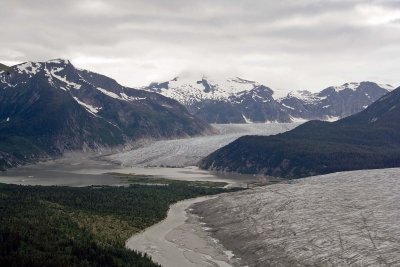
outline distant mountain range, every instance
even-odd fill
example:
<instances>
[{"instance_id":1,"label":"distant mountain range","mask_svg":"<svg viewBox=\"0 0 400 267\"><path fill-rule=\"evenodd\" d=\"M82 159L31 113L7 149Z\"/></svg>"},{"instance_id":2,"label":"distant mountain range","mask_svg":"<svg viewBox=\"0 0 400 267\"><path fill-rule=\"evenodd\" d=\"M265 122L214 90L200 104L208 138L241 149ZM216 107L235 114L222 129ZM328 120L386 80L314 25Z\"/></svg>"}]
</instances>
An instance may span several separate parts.
<instances>
[{"instance_id":1,"label":"distant mountain range","mask_svg":"<svg viewBox=\"0 0 400 267\"><path fill-rule=\"evenodd\" d=\"M187 107L192 114L210 123L290 122L301 120L319 119L324 120L336 120L357 113L394 88L390 85L377 84L372 82L348 83L341 86L331 86L318 93L312 93L308 91L300 91L292 92L282 98L275 97L274 90L257 82L238 78L224 79L220 80L212 79L203 76L199 78L177 77L170 81L159 83L153 83L146 87L142 88L148 91L156 92L168 97L175 99Z\"/></svg>"},{"instance_id":2,"label":"distant mountain range","mask_svg":"<svg viewBox=\"0 0 400 267\"><path fill-rule=\"evenodd\" d=\"M200 164L202 168L221 171L230 171L242 173L260 174L290 178L296 178L341 171L378 168L400 167L400 86L399 88L387 94L359 113L335 122L311 121L303 124L291 131L273 136L244 136L206 157Z\"/></svg>"},{"instance_id":3,"label":"distant mountain range","mask_svg":"<svg viewBox=\"0 0 400 267\"><path fill-rule=\"evenodd\" d=\"M57 59L44 62L29 62L13 66L9 69L4 68L0 72L0 169L39 158L62 154L66 150L79 150L98 149L120 145L142 138L160 138L183 137L212 133L213 129L206 123L200 120L188 112L186 108L174 100L158 94L130 88L122 86L112 79L96 73L75 68L68 60Z\"/></svg>"}]
</instances>

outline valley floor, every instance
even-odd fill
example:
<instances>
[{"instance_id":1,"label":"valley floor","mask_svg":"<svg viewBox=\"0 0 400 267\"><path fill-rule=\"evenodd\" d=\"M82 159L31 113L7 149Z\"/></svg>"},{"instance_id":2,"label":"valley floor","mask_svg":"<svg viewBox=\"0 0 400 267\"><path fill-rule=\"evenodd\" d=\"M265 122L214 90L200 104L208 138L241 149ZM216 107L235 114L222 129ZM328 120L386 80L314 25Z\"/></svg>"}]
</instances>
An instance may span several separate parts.
<instances>
[{"instance_id":1,"label":"valley floor","mask_svg":"<svg viewBox=\"0 0 400 267\"><path fill-rule=\"evenodd\" d=\"M394 169L367 170L337 173L297 180L284 184L278 184L225 195L203 202L193 205L194 211L210 230L213 236L242 260L242 265L255 266L400 266L400 168Z\"/></svg>"},{"instance_id":2,"label":"valley floor","mask_svg":"<svg viewBox=\"0 0 400 267\"><path fill-rule=\"evenodd\" d=\"M139 148L114 154L101 159L92 155L81 153L69 153L59 159L7 170L6 172L0 172L0 182L28 185L54 185L77 186L100 185L127 185L127 182L109 174L110 173L132 174L146 176L152 176L170 179L211 181L218 182L226 182L235 186L242 186L259 178L250 175L218 174L208 172L193 166L202 158L217 149L233 141L237 138L244 135L273 135L292 129L301 123L271 123L269 124L240 124L212 125L218 130L220 134L209 136L203 136L191 138L170 140L150 141Z\"/></svg>"}]
</instances>

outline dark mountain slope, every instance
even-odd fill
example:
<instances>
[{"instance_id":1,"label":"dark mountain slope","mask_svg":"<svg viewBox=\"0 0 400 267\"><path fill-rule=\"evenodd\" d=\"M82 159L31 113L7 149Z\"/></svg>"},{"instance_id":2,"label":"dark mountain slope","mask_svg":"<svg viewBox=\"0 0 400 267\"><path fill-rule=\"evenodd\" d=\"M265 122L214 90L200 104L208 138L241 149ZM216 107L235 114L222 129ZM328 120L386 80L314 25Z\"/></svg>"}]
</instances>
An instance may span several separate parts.
<instances>
[{"instance_id":1,"label":"dark mountain slope","mask_svg":"<svg viewBox=\"0 0 400 267\"><path fill-rule=\"evenodd\" d=\"M234 171L244 173L259 173L287 178L296 178L319 174L350 170L395 167L400 167L400 87L378 100L365 110L357 114L335 122L311 121L302 125L291 131L274 136L245 136L218 150L202 160L200 164L202 168L224 171Z\"/></svg>"},{"instance_id":2,"label":"dark mountain slope","mask_svg":"<svg viewBox=\"0 0 400 267\"><path fill-rule=\"evenodd\" d=\"M6 71L6 72L11 70L11 68L10 67L5 65L1 63L0 64L0 73L2 71Z\"/></svg>"},{"instance_id":3,"label":"dark mountain slope","mask_svg":"<svg viewBox=\"0 0 400 267\"><path fill-rule=\"evenodd\" d=\"M115 81L105 76L87 71L76 69L68 60L50 60L52 61L34 63L30 62L13 66L10 72L0 71L0 168L8 167L31 160L62 154L66 150L78 150L97 149L119 145L142 138L165 138L190 136L211 133L212 129L209 125L192 116L185 108L176 101L154 93L137 90L121 86Z\"/></svg>"}]
</instances>

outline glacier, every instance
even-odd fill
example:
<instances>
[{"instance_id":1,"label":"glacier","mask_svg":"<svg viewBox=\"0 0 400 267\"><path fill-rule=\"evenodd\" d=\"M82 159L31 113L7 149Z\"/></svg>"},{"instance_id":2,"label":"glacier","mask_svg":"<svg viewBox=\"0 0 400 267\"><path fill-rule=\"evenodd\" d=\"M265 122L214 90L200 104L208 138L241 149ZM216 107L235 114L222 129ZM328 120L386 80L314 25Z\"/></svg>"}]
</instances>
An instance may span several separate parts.
<instances>
[{"instance_id":1,"label":"glacier","mask_svg":"<svg viewBox=\"0 0 400 267\"><path fill-rule=\"evenodd\" d=\"M400 167L391 169L366 170L336 173L306 178L269 186L223 195L218 198L195 204L192 211L200 217L214 237L219 240L241 260L242 266L400 266L400 186Z\"/></svg>"},{"instance_id":2,"label":"glacier","mask_svg":"<svg viewBox=\"0 0 400 267\"><path fill-rule=\"evenodd\" d=\"M224 146L242 136L247 135L272 135L284 132L293 129L302 123L255 123L253 124L215 124L212 126L220 132L216 135L202 136L192 138L156 141L148 141L138 148L108 156L107 159L125 166L145 167L154 166L184 167L196 165L199 160L216 150Z\"/></svg>"}]
</instances>

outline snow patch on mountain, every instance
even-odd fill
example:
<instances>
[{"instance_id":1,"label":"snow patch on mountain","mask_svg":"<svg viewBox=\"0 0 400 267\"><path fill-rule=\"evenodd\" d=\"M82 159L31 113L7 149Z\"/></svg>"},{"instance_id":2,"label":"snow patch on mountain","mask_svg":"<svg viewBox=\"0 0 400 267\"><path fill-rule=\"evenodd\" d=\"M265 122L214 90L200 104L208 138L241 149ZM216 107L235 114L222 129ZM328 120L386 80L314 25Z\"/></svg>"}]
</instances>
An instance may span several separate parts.
<instances>
[{"instance_id":1,"label":"snow patch on mountain","mask_svg":"<svg viewBox=\"0 0 400 267\"><path fill-rule=\"evenodd\" d=\"M145 97L133 97L129 96L124 93L120 93L121 97L121 98L118 99L129 101L138 101L148 99Z\"/></svg>"},{"instance_id":2,"label":"snow patch on mountain","mask_svg":"<svg viewBox=\"0 0 400 267\"><path fill-rule=\"evenodd\" d=\"M339 92L343 90L348 89L355 91L360 85L361 84L356 82L352 82L350 83L346 83L340 86L334 86L332 87L336 90L335 91Z\"/></svg>"},{"instance_id":3,"label":"snow patch on mountain","mask_svg":"<svg viewBox=\"0 0 400 267\"><path fill-rule=\"evenodd\" d=\"M274 99L278 100L285 97L290 93L294 91L292 91L287 89L279 88L274 88L273 91L273 95Z\"/></svg>"},{"instance_id":4,"label":"snow patch on mountain","mask_svg":"<svg viewBox=\"0 0 400 267\"><path fill-rule=\"evenodd\" d=\"M121 97L116 94L112 92L108 91L105 89L98 87L97 86L97 90L98 90L104 94L110 97L117 99L121 99Z\"/></svg>"},{"instance_id":5,"label":"snow patch on mountain","mask_svg":"<svg viewBox=\"0 0 400 267\"><path fill-rule=\"evenodd\" d=\"M157 91L167 97L172 98L186 105L190 105L197 102L208 100L228 101L229 98L235 95L247 92L261 85L257 82L243 79L238 77L223 79L211 78L204 75L200 78L196 78L187 76L177 77L165 83L152 83L149 87L153 89L157 88Z\"/></svg>"},{"instance_id":6,"label":"snow patch on mountain","mask_svg":"<svg viewBox=\"0 0 400 267\"><path fill-rule=\"evenodd\" d=\"M246 123L253 123L253 121L245 116L243 113L242 116Z\"/></svg>"},{"instance_id":7,"label":"snow patch on mountain","mask_svg":"<svg viewBox=\"0 0 400 267\"><path fill-rule=\"evenodd\" d=\"M88 111L94 115L95 115L99 112L98 111L102 109L102 107L94 107L91 105L85 103L81 101L76 97L73 97L76 101Z\"/></svg>"},{"instance_id":8,"label":"snow patch on mountain","mask_svg":"<svg viewBox=\"0 0 400 267\"><path fill-rule=\"evenodd\" d=\"M68 65L72 63L69 60L65 59L53 59L51 60L46 61L46 63L51 63L63 65Z\"/></svg>"},{"instance_id":9,"label":"snow patch on mountain","mask_svg":"<svg viewBox=\"0 0 400 267\"><path fill-rule=\"evenodd\" d=\"M67 80L67 76L65 75L64 77L57 74L60 72L64 70L64 68L60 67L53 67L55 68L51 68L50 71L51 76L66 84L68 86L66 87L71 87L75 89L80 89L81 87L81 85Z\"/></svg>"},{"instance_id":10,"label":"snow patch on mountain","mask_svg":"<svg viewBox=\"0 0 400 267\"><path fill-rule=\"evenodd\" d=\"M289 109L295 110L296 109L292 107L282 103L283 106Z\"/></svg>"},{"instance_id":11,"label":"snow patch on mountain","mask_svg":"<svg viewBox=\"0 0 400 267\"><path fill-rule=\"evenodd\" d=\"M40 71L41 65L40 63L26 62L21 64L20 64L16 66L18 73L23 74L27 74L31 76L34 75Z\"/></svg>"},{"instance_id":12,"label":"snow patch on mountain","mask_svg":"<svg viewBox=\"0 0 400 267\"><path fill-rule=\"evenodd\" d=\"M323 100L326 99L326 96L320 96L316 93L313 93L307 90L300 90L296 91L293 91L291 92L285 97L277 99L278 102L282 103L282 99L283 100L287 98L295 98L302 101L307 104L310 104L318 102ZM293 109L293 107L289 107L292 109ZM285 105L284 105L284 106L288 107Z\"/></svg>"},{"instance_id":13,"label":"snow patch on mountain","mask_svg":"<svg viewBox=\"0 0 400 267\"><path fill-rule=\"evenodd\" d=\"M50 71L46 68L44 68L45 76L46 78L47 76L47 79L50 85L53 85L51 86L55 87L55 85L53 81L53 77ZM63 87L60 87L62 90L67 91L67 89Z\"/></svg>"}]
</instances>

